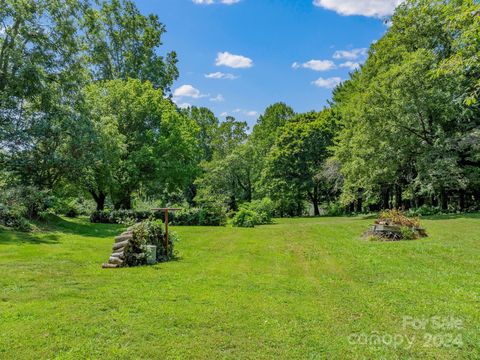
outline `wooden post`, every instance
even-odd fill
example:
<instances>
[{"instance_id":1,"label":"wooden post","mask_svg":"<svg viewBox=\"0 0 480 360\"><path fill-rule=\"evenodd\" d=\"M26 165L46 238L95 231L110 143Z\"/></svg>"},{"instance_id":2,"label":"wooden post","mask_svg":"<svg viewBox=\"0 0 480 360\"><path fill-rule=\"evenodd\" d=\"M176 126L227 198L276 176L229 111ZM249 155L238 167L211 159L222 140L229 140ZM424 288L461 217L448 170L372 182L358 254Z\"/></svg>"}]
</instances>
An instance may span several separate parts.
<instances>
[{"instance_id":1,"label":"wooden post","mask_svg":"<svg viewBox=\"0 0 480 360\"><path fill-rule=\"evenodd\" d=\"M169 222L168 214L169 210L172 211L172 212L182 210L179 208L154 208L156 209L152 209L152 211L164 211L165 213L165 241L164 246L166 254L164 255L168 256L168 240L169 242L168 233L168 220Z\"/></svg>"}]
</instances>

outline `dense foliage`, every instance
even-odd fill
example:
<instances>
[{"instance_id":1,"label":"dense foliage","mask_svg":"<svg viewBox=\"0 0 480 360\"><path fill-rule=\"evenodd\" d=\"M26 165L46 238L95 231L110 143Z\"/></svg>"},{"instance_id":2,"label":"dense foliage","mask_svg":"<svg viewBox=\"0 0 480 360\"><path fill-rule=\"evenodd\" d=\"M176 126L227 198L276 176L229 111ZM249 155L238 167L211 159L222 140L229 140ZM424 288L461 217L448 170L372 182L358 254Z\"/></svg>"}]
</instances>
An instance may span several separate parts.
<instances>
[{"instance_id":1,"label":"dense foliage","mask_svg":"<svg viewBox=\"0 0 480 360\"><path fill-rule=\"evenodd\" d=\"M125 262L127 266L134 266L145 265L147 262L147 245L152 245L156 246L156 261L161 262L171 260L175 255L174 247L175 243L178 239L177 235L173 232L169 232L168 237L168 250L165 249L165 229L164 224L160 221L154 221L150 220L141 222L132 226L133 235L125 250Z\"/></svg>"},{"instance_id":2,"label":"dense foliage","mask_svg":"<svg viewBox=\"0 0 480 360\"><path fill-rule=\"evenodd\" d=\"M340 113L342 128L338 134L335 155L341 165L341 172L344 177L342 200L345 204L356 203L358 208L419 207L423 205L438 206L444 211L457 209L465 210L478 205L480 198L480 105L477 101L476 88L480 77L478 57L480 49L478 31L479 4L474 1L408 1L399 7L392 19L392 25L386 35L371 47L369 58L361 69L352 74L351 79L335 90L333 108ZM466 53L477 57L477 62L463 57Z\"/></svg>"},{"instance_id":3,"label":"dense foliage","mask_svg":"<svg viewBox=\"0 0 480 360\"><path fill-rule=\"evenodd\" d=\"M186 208L172 214L172 225L193 226L222 226L226 225L227 219L226 211L225 207L218 203L205 203L200 207L196 207Z\"/></svg>"},{"instance_id":4,"label":"dense foliage","mask_svg":"<svg viewBox=\"0 0 480 360\"><path fill-rule=\"evenodd\" d=\"M254 227L257 225L262 225L271 224L274 213L274 204L271 199L265 198L261 200L255 200L250 203L245 204L241 206L238 212L236 212L232 220L232 225L236 227Z\"/></svg>"},{"instance_id":5,"label":"dense foliage","mask_svg":"<svg viewBox=\"0 0 480 360\"><path fill-rule=\"evenodd\" d=\"M163 219L163 214L159 212L144 211L128 210L98 210L93 212L90 216L90 222L94 223L115 224L124 224L135 223L143 221L149 219Z\"/></svg>"},{"instance_id":6,"label":"dense foliage","mask_svg":"<svg viewBox=\"0 0 480 360\"><path fill-rule=\"evenodd\" d=\"M95 221L121 221L125 216L101 212L106 208L132 210L138 202L167 206L175 204L185 209L173 219L178 224L225 225L225 212L238 215L233 223L254 223L255 201L270 197L273 216L291 216L352 213L402 207L417 214L476 210L480 202L480 24L480 6L476 0L408 0L398 7L384 36L371 46L367 61L335 90L329 107L321 111L298 114L285 103L276 103L266 109L250 132L246 122L230 117L221 122L208 108L179 109L171 99L170 88L179 75L175 51L162 52L162 37L166 29L157 16L141 14L132 0L75 0L61 1L5 0L0 9L1 30L0 35L0 179L2 223L22 227L20 219L34 219L47 210L70 216L85 214L94 202L97 212L91 217Z\"/></svg>"}]
</instances>

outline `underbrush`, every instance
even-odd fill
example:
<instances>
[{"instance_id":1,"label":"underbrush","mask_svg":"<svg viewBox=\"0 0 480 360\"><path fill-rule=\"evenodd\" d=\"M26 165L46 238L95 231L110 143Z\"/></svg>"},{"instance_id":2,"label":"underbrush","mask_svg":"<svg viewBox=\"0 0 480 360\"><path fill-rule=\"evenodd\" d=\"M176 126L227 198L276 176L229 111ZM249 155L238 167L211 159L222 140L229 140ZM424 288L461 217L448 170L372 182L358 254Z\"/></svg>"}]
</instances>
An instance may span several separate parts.
<instances>
[{"instance_id":1,"label":"underbrush","mask_svg":"<svg viewBox=\"0 0 480 360\"><path fill-rule=\"evenodd\" d=\"M274 204L269 198L265 198L261 200L256 200L241 206L240 210L236 212L232 220L232 225L236 227L249 227L251 228L257 225L262 225L271 224L273 216L274 210Z\"/></svg>"}]
</instances>

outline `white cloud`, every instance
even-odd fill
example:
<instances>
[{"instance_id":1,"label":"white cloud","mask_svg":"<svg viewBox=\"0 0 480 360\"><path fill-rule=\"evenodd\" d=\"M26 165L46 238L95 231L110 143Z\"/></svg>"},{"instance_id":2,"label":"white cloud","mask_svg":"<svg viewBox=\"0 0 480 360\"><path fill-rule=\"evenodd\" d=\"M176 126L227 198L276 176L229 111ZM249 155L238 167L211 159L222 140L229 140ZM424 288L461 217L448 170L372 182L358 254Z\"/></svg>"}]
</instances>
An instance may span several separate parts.
<instances>
[{"instance_id":1,"label":"white cloud","mask_svg":"<svg viewBox=\"0 0 480 360\"><path fill-rule=\"evenodd\" d=\"M353 71L359 68L360 68L360 63L356 62L348 61L339 65L339 67L343 68L347 68Z\"/></svg>"},{"instance_id":2,"label":"white cloud","mask_svg":"<svg viewBox=\"0 0 480 360\"><path fill-rule=\"evenodd\" d=\"M182 109L190 108L191 106L191 104L189 103L181 103L176 105L178 106L178 107Z\"/></svg>"},{"instance_id":3,"label":"white cloud","mask_svg":"<svg viewBox=\"0 0 480 360\"><path fill-rule=\"evenodd\" d=\"M225 117L229 115L228 112L222 112L220 115L220 116Z\"/></svg>"},{"instance_id":4,"label":"white cloud","mask_svg":"<svg viewBox=\"0 0 480 360\"><path fill-rule=\"evenodd\" d=\"M313 82L311 83L319 87L324 88L331 89L335 88L337 85L341 83L342 79L338 77L326 78L326 79L321 77L320 78Z\"/></svg>"},{"instance_id":5,"label":"white cloud","mask_svg":"<svg viewBox=\"0 0 480 360\"><path fill-rule=\"evenodd\" d=\"M356 15L361 15L371 17L382 17L392 15L396 7L405 0L313 0L313 4L316 6L335 11L340 14L345 16Z\"/></svg>"},{"instance_id":6,"label":"white cloud","mask_svg":"<svg viewBox=\"0 0 480 360\"><path fill-rule=\"evenodd\" d=\"M174 91L173 95L175 99L176 98L188 97L197 99L198 98L205 97L206 95L201 94L201 92L197 89L191 85L182 85Z\"/></svg>"},{"instance_id":7,"label":"white cloud","mask_svg":"<svg viewBox=\"0 0 480 360\"><path fill-rule=\"evenodd\" d=\"M253 66L253 60L247 57L240 55L235 55L228 52L221 52L217 54L216 63L217 66L225 66L233 68L249 68Z\"/></svg>"},{"instance_id":8,"label":"white cloud","mask_svg":"<svg viewBox=\"0 0 480 360\"><path fill-rule=\"evenodd\" d=\"M225 4L226 5L230 5L235 4L240 2L242 0L220 0L216 1L212 0L192 0L194 4L207 5L211 5L217 3Z\"/></svg>"},{"instance_id":9,"label":"white cloud","mask_svg":"<svg viewBox=\"0 0 480 360\"><path fill-rule=\"evenodd\" d=\"M334 62L330 60L310 60L310 61L303 63L298 63L296 62L292 64L292 68L297 69L301 68L301 67L309 69L316 71L326 71L334 69L336 67Z\"/></svg>"},{"instance_id":10,"label":"white cloud","mask_svg":"<svg viewBox=\"0 0 480 360\"><path fill-rule=\"evenodd\" d=\"M239 108L235 108L237 109L232 110L232 113L237 114L241 113L243 115L251 117L255 117L259 115L260 114L256 111L252 110L244 110Z\"/></svg>"},{"instance_id":11,"label":"white cloud","mask_svg":"<svg viewBox=\"0 0 480 360\"><path fill-rule=\"evenodd\" d=\"M226 99L222 96L224 95L218 94L216 97L210 98L210 101L215 102L224 102L225 100Z\"/></svg>"},{"instance_id":12,"label":"white cloud","mask_svg":"<svg viewBox=\"0 0 480 360\"><path fill-rule=\"evenodd\" d=\"M340 50L335 52L333 56L334 59L345 59L354 60L362 56L366 56L368 53L368 49L366 48L356 48L358 49L346 50Z\"/></svg>"},{"instance_id":13,"label":"white cloud","mask_svg":"<svg viewBox=\"0 0 480 360\"><path fill-rule=\"evenodd\" d=\"M238 79L238 76L235 75L230 73L216 72L213 73L205 74L205 77L211 79L222 79L233 80Z\"/></svg>"}]
</instances>

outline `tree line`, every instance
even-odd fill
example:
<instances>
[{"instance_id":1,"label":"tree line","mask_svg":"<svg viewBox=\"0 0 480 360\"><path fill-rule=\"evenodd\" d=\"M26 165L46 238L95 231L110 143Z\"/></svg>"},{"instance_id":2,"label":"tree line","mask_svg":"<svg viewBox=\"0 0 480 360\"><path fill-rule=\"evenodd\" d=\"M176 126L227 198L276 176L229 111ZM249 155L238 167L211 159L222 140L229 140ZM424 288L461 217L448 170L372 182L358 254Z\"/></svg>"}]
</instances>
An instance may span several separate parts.
<instances>
[{"instance_id":1,"label":"tree line","mask_svg":"<svg viewBox=\"0 0 480 360\"><path fill-rule=\"evenodd\" d=\"M466 210L478 207L480 200L480 118L478 98L480 91L480 5L474 0L409 0L398 7L384 36L372 45L366 62L334 90L329 106L321 111L297 113L285 103L276 103L267 108L250 131L246 123L229 116L222 122L208 108L179 109L171 99L170 88L179 75L176 52L162 52L162 37L166 30L157 15L142 15L133 2L128 0L80 1L6 0L0 10L0 185L4 192L12 188L29 187L48 192L58 199L85 196L93 200L96 208L131 209L136 199L155 199L167 204L198 206L207 203L218 203L235 212L241 204L268 197L272 199L277 216L298 216L310 211L314 214L372 211L387 208L439 207L444 210Z\"/></svg>"}]
</instances>

